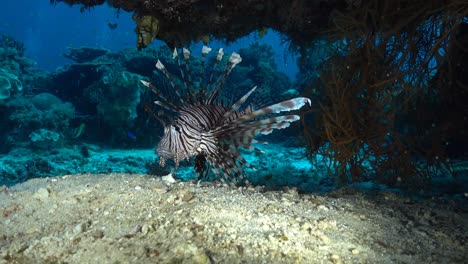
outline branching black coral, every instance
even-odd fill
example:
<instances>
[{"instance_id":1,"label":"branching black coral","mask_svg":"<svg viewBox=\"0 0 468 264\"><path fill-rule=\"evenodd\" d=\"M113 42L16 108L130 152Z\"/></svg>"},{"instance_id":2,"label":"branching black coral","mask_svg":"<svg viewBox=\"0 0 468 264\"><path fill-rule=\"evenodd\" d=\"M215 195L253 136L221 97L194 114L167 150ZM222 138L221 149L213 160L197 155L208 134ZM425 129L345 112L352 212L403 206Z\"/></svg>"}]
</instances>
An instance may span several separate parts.
<instances>
[{"instance_id":1,"label":"branching black coral","mask_svg":"<svg viewBox=\"0 0 468 264\"><path fill-rule=\"evenodd\" d=\"M461 119L455 119L441 113L448 99L457 101L462 100L451 95L446 91L460 91L463 85L453 86L457 81L453 65L460 62L452 54L456 49L464 19L468 14L467 4L463 1L451 1L447 3L430 4L425 1L382 1L375 0L351 6L347 13L334 12L332 27L329 32L329 59L321 66L319 86L322 96L317 100L318 108L305 113L301 120L307 120L307 115L314 115L316 128L304 124L310 152L323 154L332 161L332 166L343 181L360 180L373 176L385 183L411 185L428 179L442 167L450 165L449 145L464 138L459 128L467 125L467 109L461 109ZM467 99L467 93L456 92L458 96Z\"/></svg>"}]
</instances>

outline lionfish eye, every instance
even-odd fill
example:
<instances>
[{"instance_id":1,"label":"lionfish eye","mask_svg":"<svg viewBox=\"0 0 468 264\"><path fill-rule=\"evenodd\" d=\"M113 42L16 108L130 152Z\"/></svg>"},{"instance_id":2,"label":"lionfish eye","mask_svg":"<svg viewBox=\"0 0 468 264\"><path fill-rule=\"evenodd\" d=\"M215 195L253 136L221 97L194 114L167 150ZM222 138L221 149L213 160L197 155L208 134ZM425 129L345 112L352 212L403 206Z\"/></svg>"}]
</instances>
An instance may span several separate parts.
<instances>
[{"instance_id":1,"label":"lionfish eye","mask_svg":"<svg viewBox=\"0 0 468 264\"><path fill-rule=\"evenodd\" d=\"M175 130L178 132L180 132L180 128L177 126L175 126Z\"/></svg>"}]
</instances>

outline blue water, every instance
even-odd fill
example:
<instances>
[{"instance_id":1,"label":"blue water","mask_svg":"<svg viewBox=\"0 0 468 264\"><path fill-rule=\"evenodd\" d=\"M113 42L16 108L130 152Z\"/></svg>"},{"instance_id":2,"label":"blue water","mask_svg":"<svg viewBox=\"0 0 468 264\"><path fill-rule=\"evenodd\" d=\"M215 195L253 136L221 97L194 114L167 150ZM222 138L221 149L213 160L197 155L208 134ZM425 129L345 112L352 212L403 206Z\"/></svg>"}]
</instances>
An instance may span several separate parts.
<instances>
[{"instance_id":1,"label":"blue water","mask_svg":"<svg viewBox=\"0 0 468 264\"><path fill-rule=\"evenodd\" d=\"M9 0L4 2L0 11L0 34L7 34L24 43L26 47L26 55L35 60L40 68L52 70L71 61L61 55L66 52L67 47L76 47L87 46L103 48L116 51L126 48L134 48L136 44L135 24L131 18L132 14L122 10L118 13L107 5L98 6L81 13L78 5L72 7L63 3L52 5L46 0ZM296 62L297 55L290 52L285 44L281 43L280 35L270 29L260 40L255 32L228 45L223 42L213 41L209 45L225 47L228 52L237 51L241 47L245 47L256 40L262 43L268 43L274 47L277 55L275 59L279 69L293 80L298 70ZM108 22L119 24L115 30L109 29ZM165 45L161 41L155 41L149 46L156 46Z\"/></svg>"},{"instance_id":2,"label":"blue water","mask_svg":"<svg viewBox=\"0 0 468 264\"><path fill-rule=\"evenodd\" d=\"M113 172L161 174L170 172L171 167L163 170L156 166L154 150L162 134L162 127L144 111L147 103L153 105L155 98L148 90L140 91L140 80L159 81L153 65L160 56L162 60L171 57L171 52L162 41L156 40L141 52L136 50L135 22L131 18L132 14L111 8L106 4L80 12L80 6L73 7L63 3L52 5L46 0L12 0L3 2L0 12L0 36L7 35L24 44L25 54L19 58L4 56L0 60L0 176L0 184L14 185L32 178L84 173L108 173ZM210 56L215 56L217 48L223 47L226 55L243 49L246 54L245 61L234 69L223 95L227 101L237 99L255 85L260 86L255 93L261 97L250 102L255 108L299 96L308 89L314 91L312 81L319 77L316 69L320 63L327 59L308 54L302 61L300 73L297 63L299 55L288 49L288 44L279 33L269 29L265 35L255 31L230 43L212 38L208 44L215 49ZM260 172L248 171L252 183L270 186L294 186L303 191L328 190L338 187L324 164L331 162L320 155L308 160L300 126L292 126L264 140L274 139L270 145L258 147L266 152L261 155L246 151L241 154ZM64 56L70 48L89 47L110 50L112 54L104 56L102 61L87 61L91 66L78 64ZM468 177L456 179L446 177L447 173L441 179L435 178L441 193L467 194ZM253 43L266 44L255 51L260 54L265 49L273 49L273 66L269 57L256 64L260 59L244 49L255 47ZM182 162L178 173L181 180L192 180L197 178L190 163ZM203 44L199 42L187 45L197 57ZM463 161L458 169L465 173L467 165ZM314 119L308 119L306 126L314 128ZM428 64L434 68L438 66L433 57ZM175 62L168 62L172 70L177 68ZM118 28L110 29L109 23L116 24ZM37 63L30 68L29 58ZM429 77L434 77L438 69L434 69ZM136 65L128 65L130 60ZM250 59L251 64L244 65ZM306 96L314 96L315 92Z\"/></svg>"},{"instance_id":3,"label":"blue water","mask_svg":"<svg viewBox=\"0 0 468 264\"><path fill-rule=\"evenodd\" d=\"M150 57L150 70L148 74L136 75L121 68L106 67L103 71L85 68L76 70L67 66L76 63L63 55L71 48L91 47L110 50L114 55L136 57L148 50L164 48L166 43L156 40L144 51L137 52L135 26L130 13L123 11L118 12L107 5L98 6L80 13L80 6L70 6L63 3L52 5L46 0L20 0L4 2L0 14L0 35L7 35L25 46L24 56L9 57L3 48L1 83L4 93L0 102L0 138L2 142L0 146L0 184L14 185L32 178L82 173L103 173L116 172L139 173L162 173L153 171L151 167L157 159L154 150L162 129L155 125L156 120L144 120L143 104L156 100L146 94L135 93L141 78L149 79L157 57ZM269 99L280 96L265 89L281 89L279 93L290 89L298 71L296 61L298 54L292 53L277 32L269 29L265 35L255 32L229 43L214 39L208 44L216 50L211 55L215 56L218 48L223 47L226 55L250 47L253 43L266 44L274 51L275 77L281 79L268 84L251 82L247 85L258 85L269 94ZM265 171L264 176L273 168L294 173L303 178L312 167L304 157L305 147L293 147L288 151L295 154L282 166L272 166L268 164L274 162L276 153L285 152L288 147L272 144L269 152L262 160L271 159L271 162L260 164L258 158L251 153L243 153L250 162ZM188 180L196 178L191 165L185 162L178 171L179 178ZM197 54L203 43L192 43L187 47ZM304 188L310 188L317 185L316 178L310 178ZM253 70L241 65L234 69L244 74ZM267 67L260 79L268 79L272 68ZM113 64L124 63L107 57L105 63ZM171 56L171 51L167 48L160 51L163 56ZM109 27L109 23L118 24L114 30ZM5 84L18 85L5 90ZM256 61L255 54L250 54L250 60ZM285 94L282 100L289 99L292 95ZM37 62L30 68L29 59ZM236 82L228 86L236 90ZM290 178L289 182L298 182L297 178ZM255 105L266 104L260 99ZM142 65L136 65L136 69L141 69ZM111 86L106 85L107 80L111 82ZM273 182L282 182L276 178ZM290 164L301 164L296 167ZM38 82L35 78L43 80Z\"/></svg>"}]
</instances>

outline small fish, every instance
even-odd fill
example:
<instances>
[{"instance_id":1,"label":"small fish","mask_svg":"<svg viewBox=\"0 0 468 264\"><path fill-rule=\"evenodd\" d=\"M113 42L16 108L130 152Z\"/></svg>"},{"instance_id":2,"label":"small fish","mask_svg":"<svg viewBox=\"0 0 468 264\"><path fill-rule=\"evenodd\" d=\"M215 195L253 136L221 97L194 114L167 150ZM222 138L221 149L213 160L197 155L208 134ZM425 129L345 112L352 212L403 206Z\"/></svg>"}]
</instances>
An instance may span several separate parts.
<instances>
[{"instance_id":1,"label":"small fish","mask_svg":"<svg viewBox=\"0 0 468 264\"><path fill-rule=\"evenodd\" d=\"M117 28L118 24L117 23L109 22L107 24L110 29L113 30Z\"/></svg>"},{"instance_id":2,"label":"small fish","mask_svg":"<svg viewBox=\"0 0 468 264\"><path fill-rule=\"evenodd\" d=\"M129 131L127 131L127 136L133 140L136 140L136 136L133 132Z\"/></svg>"},{"instance_id":3,"label":"small fish","mask_svg":"<svg viewBox=\"0 0 468 264\"><path fill-rule=\"evenodd\" d=\"M301 94L295 89L289 89L284 92L280 94L282 95L293 96L298 96Z\"/></svg>"}]
</instances>

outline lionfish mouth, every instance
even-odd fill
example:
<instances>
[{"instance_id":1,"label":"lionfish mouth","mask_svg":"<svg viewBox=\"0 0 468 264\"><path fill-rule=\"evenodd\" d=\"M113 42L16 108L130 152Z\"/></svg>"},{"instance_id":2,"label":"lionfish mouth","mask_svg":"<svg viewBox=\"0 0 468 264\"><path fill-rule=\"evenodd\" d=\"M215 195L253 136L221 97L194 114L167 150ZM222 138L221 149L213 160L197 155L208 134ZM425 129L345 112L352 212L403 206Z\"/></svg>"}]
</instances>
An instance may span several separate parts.
<instances>
[{"instance_id":1,"label":"lionfish mouth","mask_svg":"<svg viewBox=\"0 0 468 264\"><path fill-rule=\"evenodd\" d=\"M200 174L203 167L202 161L207 163L218 179L226 183L236 184L240 182L246 183L244 166L254 169L240 154L239 149L244 148L262 152L251 145L257 141L253 138L259 134L269 134L274 130L288 127L291 123L300 120L299 115L278 115L271 117L271 115L297 110L307 104L311 104L310 98L298 97L255 110L250 106L244 107L241 111L241 107L256 88L254 87L231 106L224 105L218 100L218 96L227 77L235 66L243 60L238 53L232 53L225 67L215 83L213 80L213 73L220 63L224 55L223 48L219 49L214 65L210 72L210 77L203 80L200 74L198 87L194 87L194 83L190 68L190 51L183 48L183 64L176 48L172 54L179 67L183 88L178 87L175 83L173 78L161 61L157 61L156 68L164 74L175 92L176 98L169 98L155 88L153 84L147 81L141 80L144 85L152 90L159 98L155 103L163 109L173 113L175 121L168 117L171 125L167 125L162 120L158 118L165 126L164 134L158 145L157 154L160 158L161 166L165 164L164 159L172 159L175 163L174 173L176 171L181 160L189 160L203 152L203 159L195 159L195 171ZM205 59L211 48L204 46L202 50L201 66L205 68ZM260 118L265 115L269 117Z\"/></svg>"}]
</instances>

